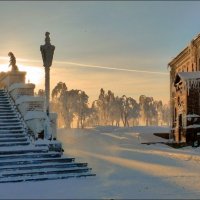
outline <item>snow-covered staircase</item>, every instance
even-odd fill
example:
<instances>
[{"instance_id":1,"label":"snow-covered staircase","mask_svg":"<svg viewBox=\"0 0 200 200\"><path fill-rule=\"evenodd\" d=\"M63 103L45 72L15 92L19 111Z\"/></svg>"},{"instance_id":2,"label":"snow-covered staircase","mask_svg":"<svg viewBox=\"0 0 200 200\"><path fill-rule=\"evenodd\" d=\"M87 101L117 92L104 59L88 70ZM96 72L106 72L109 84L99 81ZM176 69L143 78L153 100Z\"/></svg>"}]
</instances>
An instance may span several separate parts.
<instances>
[{"instance_id":1,"label":"snow-covered staircase","mask_svg":"<svg viewBox=\"0 0 200 200\"><path fill-rule=\"evenodd\" d=\"M12 107L9 98L4 90L0 90L0 183L7 182L35 181L43 180L60 179L64 179L74 177L79 177L94 176L96 175L91 173L91 168L88 168L87 163L76 163L74 158L68 158L63 156L62 152L57 152L49 150L48 146L37 146L32 143L29 138L27 132L24 128L22 123L19 119L16 111Z\"/></svg>"}]
</instances>

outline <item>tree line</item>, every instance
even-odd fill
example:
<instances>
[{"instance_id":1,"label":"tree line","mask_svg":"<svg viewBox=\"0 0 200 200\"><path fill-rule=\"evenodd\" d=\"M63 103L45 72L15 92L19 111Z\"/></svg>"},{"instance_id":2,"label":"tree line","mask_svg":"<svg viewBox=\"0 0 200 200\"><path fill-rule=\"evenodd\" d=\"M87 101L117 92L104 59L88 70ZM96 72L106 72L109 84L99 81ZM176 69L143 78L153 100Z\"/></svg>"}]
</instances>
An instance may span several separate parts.
<instances>
[{"instance_id":1,"label":"tree line","mask_svg":"<svg viewBox=\"0 0 200 200\"><path fill-rule=\"evenodd\" d=\"M94 100L90 107L89 102L89 97L84 91L76 89L69 90L64 82L60 82L52 89L51 111L58 113L58 126L63 127L70 128L74 126L78 128L91 127L98 125L104 125L121 126L128 127L138 125L169 125L170 117L170 113L169 104L165 104L161 101L154 100L153 97L148 97L142 94L139 98L139 103L134 98L124 95L120 97L114 95L112 91L108 90L107 93L102 87L97 100ZM45 91L39 90L37 95L43 96Z\"/></svg>"}]
</instances>

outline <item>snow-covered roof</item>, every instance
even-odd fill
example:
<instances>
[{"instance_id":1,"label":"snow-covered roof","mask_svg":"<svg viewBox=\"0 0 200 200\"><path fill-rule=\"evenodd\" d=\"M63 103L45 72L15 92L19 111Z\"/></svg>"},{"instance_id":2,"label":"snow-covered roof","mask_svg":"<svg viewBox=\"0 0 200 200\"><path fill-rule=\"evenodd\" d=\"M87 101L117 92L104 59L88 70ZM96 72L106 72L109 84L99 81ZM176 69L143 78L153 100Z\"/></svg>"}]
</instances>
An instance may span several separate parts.
<instances>
[{"instance_id":1,"label":"snow-covered roof","mask_svg":"<svg viewBox=\"0 0 200 200\"><path fill-rule=\"evenodd\" d=\"M186 115L187 118L191 118L200 117L199 115L195 114L190 114Z\"/></svg>"},{"instance_id":2,"label":"snow-covered roof","mask_svg":"<svg viewBox=\"0 0 200 200\"><path fill-rule=\"evenodd\" d=\"M174 85L176 88L176 84L180 82L180 80L184 80L185 84L186 84L188 96L189 94L189 92L191 88L200 89L200 72L198 71L194 72L179 72L176 76L174 81Z\"/></svg>"},{"instance_id":3,"label":"snow-covered roof","mask_svg":"<svg viewBox=\"0 0 200 200\"><path fill-rule=\"evenodd\" d=\"M184 127L185 129L194 128L200 128L200 124L194 124L192 125L191 125Z\"/></svg>"},{"instance_id":4,"label":"snow-covered roof","mask_svg":"<svg viewBox=\"0 0 200 200\"><path fill-rule=\"evenodd\" d=\"M15 103L18 105L24 102L44 102L44 97L38 96L34 96L22 95L24 96L20 96L19 99L18 97Z\"/></svg>"},{"instance_id":5,"label":"snow-covered roof","mask_svg":"<svg viewBox=\"0 0 200 200\"><path fill-rule=\"evenodd\" d=\"M194 72L180 72L177 74L181 77L180 78L187 81L188 80L196 79L200 79L200 72L198 71Z\"/></svg>"},{"instance_id":6,"label":"snow-covered roof","mask_svg":"<svg viewBox=\"0 0 200 200\"><path fill-rule=\"evenodd\" d=\"M46 117L46 113L41 111L28 111L24 117L24 120L28 121L26 120L39 119L45 119Z\"/></svg>"}]
</instances>

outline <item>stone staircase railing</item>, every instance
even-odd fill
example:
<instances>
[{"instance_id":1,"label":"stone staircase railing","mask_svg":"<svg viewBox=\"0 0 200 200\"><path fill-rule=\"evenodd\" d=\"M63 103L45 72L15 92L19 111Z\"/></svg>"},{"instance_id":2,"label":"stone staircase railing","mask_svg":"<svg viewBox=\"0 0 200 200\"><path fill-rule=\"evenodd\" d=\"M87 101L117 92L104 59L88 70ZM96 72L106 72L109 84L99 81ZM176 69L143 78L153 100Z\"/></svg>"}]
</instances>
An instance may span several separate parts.
<instances>
[{"instance_id":1,"label":"stone staircase railing","mask_svg":"<svg viewBox=\"0 0 200 200\"><path fill-rule=\"evenodd\" d=\"M30 141L35 141L35 135L33 133L28 127L20 111L17 107L16 104L15 104L13 99L9 93L8 90L5 89L5 93L9 100L12 107L21 123L24 129L25 133L25 135L26 133L28 137L29 135Z\"/></svg>"}]
</instances>

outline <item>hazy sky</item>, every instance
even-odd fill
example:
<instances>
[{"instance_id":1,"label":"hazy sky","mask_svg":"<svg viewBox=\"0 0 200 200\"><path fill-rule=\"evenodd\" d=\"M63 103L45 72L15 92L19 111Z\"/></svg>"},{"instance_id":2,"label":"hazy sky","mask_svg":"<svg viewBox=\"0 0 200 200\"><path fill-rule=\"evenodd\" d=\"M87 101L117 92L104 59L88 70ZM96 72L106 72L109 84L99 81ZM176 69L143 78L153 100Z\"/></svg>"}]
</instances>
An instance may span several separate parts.
<instances>
[{"instance_id":1,"label":"hazy sky","mask_svg":"<svg viewBox=\"0 0 200 200\"><path fill-rule=\"evenodd\" d=\"M195 36L200 32L200 2L173 1L154 1L150 2L146 1L141 2L135 1L77 1L73 2L67 1L46 1L42 2L36 1L31 2L25 1L13 1L4 2L0 2L0 28L1 32L0 41L0 64L7 66L9 61L4 59L11 50L16 56L18 65L31 66L35 67L35 73L28 69L28 76L31 82L36 78L42 80L37 84L37 88L44 88L44 76L40 51L40 45L44 43L44 35L46 31L50 31L51 43L56 46L53 65L51 71L51 88L53 88L57 82L64 81L67 85L69 89L80 89L85 90L92 100L97 98L101 86L106 90L111 89L115 94L121 96L123 94L134 97L137 101L140 94L144 94L148 96L152 96L156 99L161 99L166 102L169 98L169 79L167 67L167 63L181 51L191 40ZM126 71L115 70L117 69L131 69ZM147 73L150 72L161 72L159 73Z\"/></svg>"}]
</instances>

